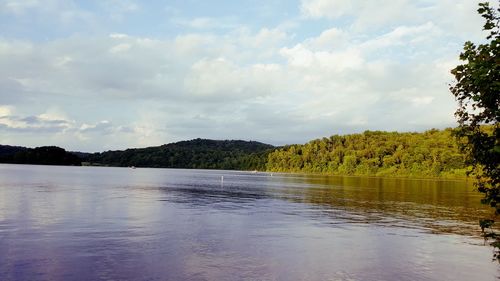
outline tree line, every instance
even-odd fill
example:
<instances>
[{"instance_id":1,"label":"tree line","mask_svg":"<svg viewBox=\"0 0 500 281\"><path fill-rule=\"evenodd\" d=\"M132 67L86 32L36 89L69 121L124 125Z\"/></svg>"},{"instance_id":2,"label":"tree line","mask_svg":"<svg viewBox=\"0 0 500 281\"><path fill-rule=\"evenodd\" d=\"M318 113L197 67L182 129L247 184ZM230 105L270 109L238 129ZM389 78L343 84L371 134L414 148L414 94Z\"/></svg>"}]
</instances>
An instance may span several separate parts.
<instances>
[{"instance_id":1,"label":"tree line","mask_svg":"<svg viewBox=\"0 0 500 281\"><path fill-rule=\"evenodd\" d=\"M69 152L57 147L24 148L20 147L0 146L0 163L69 165L92 165L99 166L177 168L243 170L256 170L274 172L312 173L334 175L394 176L413 177L464 177L467 169L464 154L460 152L451 129L439 130L433 129L422 133L408 133L368 131L359 134L339 135L313 140L307 143L278 147L254 141L197 139L167 144L161 146L91 153Z\"/></svg>"},{"instance_id":2,"label":"tree line","mask_svg":"<svg viewBox=\"0 0 500 281\"><path fill-rule=\"evenodd\" d=\"M54 146L47 146L34 148L30 148L15 146L0 145L0 163L28 164L49 165L68 165L77 166L81 165L82 158L61 148Z\"/></svg>"},{"instance_id":3,"label":"tree line","mask_svg":"<svg viewBox=\"0 0 500 281\"><path fill-rule=\"evenodd\" d=\"M269 154L266 169L273 172L290 172L345 175L430 177L464 177L467 168L464 163L465 157L460 151L452 134L452 129L439 130L434 129L421 133L407 133L372 131L366 131L360 134L340 135L334 135L328 138L317 139L302 145L289 145L275 150Z\"/></svg>"}]
</instances>

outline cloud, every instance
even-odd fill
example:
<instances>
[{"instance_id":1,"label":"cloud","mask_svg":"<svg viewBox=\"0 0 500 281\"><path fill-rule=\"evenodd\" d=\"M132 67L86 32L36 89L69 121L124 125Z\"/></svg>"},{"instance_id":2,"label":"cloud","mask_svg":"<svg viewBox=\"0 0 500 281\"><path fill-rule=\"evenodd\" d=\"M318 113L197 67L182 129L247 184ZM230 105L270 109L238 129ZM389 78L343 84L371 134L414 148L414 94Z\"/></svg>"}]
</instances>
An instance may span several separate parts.
<instances>
[{"instance_id":1,"label":"cloud","mask_svg":"<svg viewBox=\"0 0 500 281\"><path fill-rule=\"evenodd\" d=\"M271 92L281 78L279 65L270 64L257 64L246 67L242 67L224 58L218 58L209 60L204 59L199 61L192 65L191 69L184 80L185 92L197 98L214 102L225 101L253 99L271 94Z\"/></svg>"},{"instance_id":2,"label":"cloud","mask_svg":"<svg viewBox=\"0 0 500 281\"><path fill-rule=\"evenodd\" d=\"M113 33L109 35L110 38L117 39L125 39L130 37L126 34L120 33Z\"/></svg>"},{"instance_id":3,"label":"cloud","mask_svg":"<svg viewBox=\"0 0 500 281\"><path fill-rule=\"evenodd\" d=\"M417 0L362 0L358 1L340 0L301 0L301 12L303 17L314 19L325 19L334 21L341 19L349 21L354 30L376 30L382 28L390 27L394 28L400 25L408 25L421 24L427 22L434 22L448 30L452 30L454 35L461 37L460 32L466 31L471 32L477 31L481 26L481 20L475 13L478 6L479 0L443 0L439 1Z\"/></svg>"},{"instance_id":4,"label":"cloud","mask_svg":"<svg viewBox=\"0 0 500 281\"><path fill-rule=\"evenodd\" d=\"M8 106L0 106L0 117L3 117L8 116L12 114L12 107Z\"/></svg>"},{"instance_id":5,"label":"cloud","mask_svg":"<svg viewBox=\"0 0 500 281\"><path fill-rule=\"evenodd\" d=\"M41 93L48 101L40 103L40 108L50 106L55 100L60 107L69 107L74 103L83 105L71 111L74 124L64 118L38 116L30 123L20 117L12 117L2 123L9 128L32 130L44 128L70 135L77 135L80 141L89 142L105 135L116 134L129 145L152 145L185 138L203 137L220 138L243 138L248 137L275 142L297 141L334 133L338 127L347 132L362 128L384 129L386 122L396 129L416 128L407 121L410 107L426 105L418 114L425 114L427 119L450 120L449 112L437 110L441 101L436 95L447 95L446 84L438 85L447 74L447 69L432 66L436 58L427 54L417 57L426 59L424 63L415 60L408 62L392 55L381 56L379 52L407 50L412 45L424 45L436 40L439 28L430 23L419 26L399 27L377 37L360 40L337 28L331 28L291 46L286 46L287 34L274 29L262 29L252 34L247 31L237 31L238 37L197 34L188 34L171 39L161 40L115 33L89 42L86 38L75 37L44 43L2 41L2 67L4 76L17 83L12 94L24 96L21 100L35 100ZM136 119L142 110L152 113L154 117ZM380 112L377 108L385 108L392 113ZM270 137L273 131L279 132L278 137ZM89 123L87 112L94 115ZM250 60L250 55L263 61ZM300 130L308 132L297 137ZM67 120L57 123L48 120Z\"/></svg>"},{"instance_id":6,"label":"cloud","mask_svg":"<svg viewBox=\"0 0 500 281\"><path fill-rule=\"evenodd\" d=\"M112 126L111 122L107 121L106 119L95 124L87 124L85 123L80 126L79 131L84 132L101 132L106 131L104 132L109 132L109 129L113 127Z\"/></svg>"},{"instance_id":7,"label":"cloud","mask_svg":"<svg viewBox=\"0 0 500 281\"><path fill-rule=\"evenodd\" d=\"M134 136L139 133L144 133L138 129L113 125L110 121L102 120L92 124L84 123L80 123L67 117L66 114L55 108L49 109L45 112L37 115L23 115L17 114L15 108L11 106L0 106L0 144L10 144L30 146L51 145L58 145L70 149L80 149L92 151L93 143L98 139L105 140L116 145L118 144L125 145L114 139L116 134L122 137ZM44 140L37 139L33 140L34 137L44 135ZM71 141L78 140L78 146L71 145ZM16 143L12 143L13 135L18 139ZM105 145L101 146L110 148L113 147ZM24 140L23 136L28 138Z\"/></svg>"},{"instance_id":8,"label":"cloud","mask_svg":"<svg viewBox=\"0 0 500 281\"><path fill-rule=\"evenodd\" d=\"M7 1L3 1L5 2L0 4L0 11L11 13L19 15L24 13L28 10L32 9L37 8L42 4L41 1L35 0L18 1L16 0L11 0Z\"/></svg>"},{"instance_id":9,"label":"cloud","mask_svg":"<svg viewBox=\"0 0 500 281\"><path fill-rule=\"evenodd\" d=\"M309 48L316 50L327 50L344 48L349 46L349 42L350 38L348 34L343 30L339 28L333 27L322 31L320 35L316 37L306 40L305 43Z\"/></svg>"},{"instance_id":10,"label":"cloud","mask_svg":"<svg viewBox=\"0 0 500 281\"><path fill-rule=\"evenodd\" d=\"M109 51L111 53L117 53L124 52L130 49L131 47L131 45L130 44L122 43L123 44L118 44L110 48Z\"/></svg>"},{"instance_id":11,"label":"cloud","mask_svg":"<svg viewBox=\"0 0 500 281\"><path fill-rule=\"evenodd\" d=\"M409 26L398 26L388 33L382 35L366 42L361 45L365 48L378 49L397 46L412 47L415 45L427 43L432 41L436 39L443 34L443 31L437 27L431 22L427 22L421 25Z\"/></svg>"},{"instance_id":12,"label":"cloud","mask_svg":"<svg viewBox=\"0 0 500 281\"><path fill-rule=\"evenodd\" d=\"M256 25L241 25L242 18L230 17L219 19L210 15L189 16L181 12L174 13L178 32L159 36L141 34L135 29L117 29L60 36L54 39L40 40L5 37L0 38L0 129L0 142L15 140L16 144L37 146L41 140L73 149L97 150L154 145L199 137L223 139L252 139L278 144L300 142L337 133L359 132L367 129L394 130L417 130L454 125L453 114L455 103L447 85L452 78L448 71L456 64L463 37L475 37L479 32L460 32L452 26L454 20L458 25L477 24L474 9L466 13L463 7L469 8L470 4L460 1L448 8L451 19L443 17L445 5L431 1L409 1L377 2L303 0L300 8L301 18L290 22ZM139 14L146 6L115 7L107 2L104 14ZM2 13L10 13L21 18L40 12L31 6L40 4L34 0L14 12L3 7ZM53 1L67 10L83 11L77 7ZM413 10L409 17L400 10Z\"/></svg>"},{"instance_id":13,"label":"cloud","mask_svg":"<svg viewBox=\"0 0 500 281\"><path fill-rule=\"evenodd\" d=\"M194 29L206 30L223 29L233 29L239 27L240 25L235 17L199 17L186 19L177 17L172 19L173 24Z\"/></svg>"},{"instance_id":14,"label":"cloud","mask_svg":"<svg viewBox=\"0 0 500 281\"><path fill-rule=\"evenodd\" d=\"M138 4L136 2L128 0L106 0L102 1L99 1L100 4L104 6L107 10L114 11L121 13L128 12L132 12L136 11L140 8Z\"/></svg>"},{"instance_id":15,"label":"cloud","mask_svg":"<svg viewBox=\"0 0 500 281\"><path fill-rule=\"evenodd\" d=\"M432 102L435 98L431 96L423 96L419 97L415 97L411 98L412 103L416 106L427 105L431 104Z\"/></svg>"},{"instance_id":16,"label":"cloud","mask_svg":"<svg viewBox=\"0 0 500 281\"><path fill-rule=\"evenodd\" d=\"M354 9L352 1L346 0L335 0L337 1L329 0L302 0L301 11L306 16L316 18L320 18L325 17L334 19L351 13Z\"/></svg>"},{"instance_id":17,"label":"cloud","mask_svg":"<svg viewBox=\"0 0 500 281\"><path fill-rule=\"evenodd\" d=\"M67 120L54 119L50 119L44 118L40 116L30 116L22 117L14 115L5 115L0 117L0 130L12 131L23 132L38 133L42 132L47 133L54 133L63 131L72 127L72 123Z\"/></svg>"},{"instance_id":18,"label":"cloud","mask_svg":"<svg viewBox=\"0 0 500 281\"><path fill-rule=\"evenodd\" d=\"M125 20L126 15L132 13L137 12L140 8L139 4L133 1L127 0L102 0L97 3L107 12L107 16L114 21L120 22Z\"/></svg>"},{"instance_id":19,"label":"cloud","mask_svg":"<svg viewBox=\"0 0 500 281\"><path fill-rule=\"evenodd\" d=\"M0 14L13 15L17 17L30 17L34 20L38 18L45 20L55 21L66 24L68 23L81 22L81 21L89 23L95 19L91 12L81 9L74 1L54 0L48 0L44 1L36 0L25 0L21 1L17 0L7 0L0 2Z\"/></svg>"}]
</instances>

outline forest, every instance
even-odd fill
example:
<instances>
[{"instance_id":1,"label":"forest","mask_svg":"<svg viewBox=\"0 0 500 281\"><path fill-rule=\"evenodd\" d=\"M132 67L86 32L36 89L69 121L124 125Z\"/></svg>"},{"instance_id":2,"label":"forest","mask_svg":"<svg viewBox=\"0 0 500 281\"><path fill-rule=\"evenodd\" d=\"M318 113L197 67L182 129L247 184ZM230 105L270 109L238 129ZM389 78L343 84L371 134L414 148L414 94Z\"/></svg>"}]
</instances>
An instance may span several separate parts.
<instances>
[{"instance_id":1,"label":"forest","mask_svg":"<svg viewBox=\"0 0 500 281\"><path fill-rule=\"evenodd\" d=\"M61 148L51 147L28 148L9 146L0 146L0 162L7 163L60 165L89 165L98 166L178 168L203 169L250 170L276 172L308 173L338 175L390 176L403 177L437 177L450 178L465 177L467 169L464 155L460 152L452 129L439 130L434 129L421 133L412 132L408 133L373 131L367 131L357 134L339 135L313 140L305 144L298 144L278 147L254 141L197 139L172 143L154 147L128 149L95 153L68 152Z\"/></svg>"},{"instance_id":2,"label":"forest","mask_svg":"<svg viewBox=\"0 0 500 281\"><path fill-rule=\"evenodd\" d=\"M277 149L268 155L266 167L267 171L278 172L313 173L322 174L345 175L386 176L424 177L443 177L447 178L464 177L466 172L465 157L459 150L456 139L452 135L452 129L439 130L433 129L422 133L407 133L372 131L366 131L360 134L341 135L334 135L328 138L317 139L302 145L290 145Z\"/></svg>"}]
</instances>

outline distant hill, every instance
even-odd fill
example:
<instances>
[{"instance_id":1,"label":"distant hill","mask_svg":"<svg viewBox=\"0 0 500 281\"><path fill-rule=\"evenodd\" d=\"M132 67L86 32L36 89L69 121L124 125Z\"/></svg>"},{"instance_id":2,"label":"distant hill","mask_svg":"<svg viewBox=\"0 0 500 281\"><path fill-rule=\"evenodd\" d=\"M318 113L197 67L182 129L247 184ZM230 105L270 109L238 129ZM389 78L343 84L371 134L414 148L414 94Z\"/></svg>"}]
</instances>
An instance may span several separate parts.
<instances>
[{"instance_id":1,"label":"distant hill","mask_svg":"<svg viewBox=\"0 0 500 281\"><path fill-rule=\"evenodd\" d=\"M264 170L267 160L267 156L274 148L274 146L254 141L225 140L193 139L195 140L183 141L162 145L163 146L132 149L120 151L108 151L89 155L84 160L92 165L150 167L175 168L220 169L253 170Z\"/></svg>"},{"instance_id":2,"label":"distant hill","mask_svg":"<svg viewBox=\"0 0 500 281\"><path fill-rule=\"evenodd\" d=\"M58 147L52 146L47 146L34 148L30 148L14 146L0 145L0 163L29 164L52 165L81 165L82 159L76 155Z\"/></svg>"},{"instance_id":3,"label":"distant hill","mask_svg":"<svg viewBox=\"0 0 500 281\"><path fill-rule=\"evenodd\" d=\"M18 146L0 145L0 159L2 159L2 157L5 157L13 155L16 153L24 151L28 149L29 148Z\"/></svg>"},{"instance_id":4,"label":"distant hill","mask_svg":"<svg viewBox=\"0 0 500 281\"><path fill-rule=\"evenodd\" d=\"M459 150L451 129L441 130L433 129L422 133L409 133L369 131L359 134L339 135L313 140L307 143L278 147L254 141L196 139L167 144L159 146L93 153L69 152L57 147L48 147L30 148L0 145L0 162L9 163L62 165L91 165L102 166L179 168L246 170L255 170L275 172L288 172L336 175L359 175L396 177L465 177L467 167L464 156Z\"/></svg>"}]
</instances>

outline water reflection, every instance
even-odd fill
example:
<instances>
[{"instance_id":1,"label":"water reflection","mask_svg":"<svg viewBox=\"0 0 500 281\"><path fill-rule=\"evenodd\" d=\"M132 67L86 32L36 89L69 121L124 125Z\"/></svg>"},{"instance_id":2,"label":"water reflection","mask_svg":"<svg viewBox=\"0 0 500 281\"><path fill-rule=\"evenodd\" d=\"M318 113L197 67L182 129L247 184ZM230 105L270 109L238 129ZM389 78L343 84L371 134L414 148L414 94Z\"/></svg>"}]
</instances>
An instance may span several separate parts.
<instances>
[{"instance_id":1,"label":"water reflection","mask_svg":"<svg viewBox=\"0 0 500 281\"><path fill-rule=\"evenodd\" d=\"M55 167L0 165L0 280L494 280L498 274L497 264L489 263L491 252L477 236L476 218L490 211L479 204L479 197L466 182L418 181L395 179L324 177L218 171L73 167Z\"/></svg>"},{"instance_id":2,"label":"water reflection","mask_svg":"<svg viewBox=\"0 0 500 281\"><path fill-rule=\"evenodd\" d=\"M180 184L155 188L166 195L158 200L181 204L186 207L199 208L206 206L216 209L240 209L253 206L257 200L281 200L310 205L307 209L299 205L300 212L294 209L291 213L308 216L324 216L328 223L376 223L380 225L407 227L420 227L436 233L452 233L479 236L480 230L477 224L478 218L491 216L491 210L479 203L480 195L473 191L472 183L465 181L456 181L351 177L303 176L278 174L261 174L257 176L245 174L226 175L224 186L217 181L218 176L206 177L202 179L205 184Z\"/></svg>"},{"instance_id":3,"label":"water reflection","mask_svg":"<svg viewBox=\"0 0 500 281\"><path fill-rule=\"evenodd\" d=\"M300 178L311 185L306 189L293 189L286 191L294 195L295 201L316 204L324 208L332 209L326 213L343 214L347 211L358 216L360 222L365 222L407 226L412 225L425 227L436 233L454 233L472 235L479 235L478 218L491 216L491 209L479 203L480 195L473 191L472 183L464 181L423 180L403 179L394 179L351 177L304 177ZM298 181L295 177L292 182Z\"/></svg>"}]
</instances>

